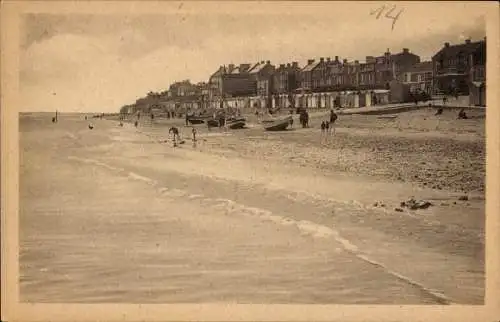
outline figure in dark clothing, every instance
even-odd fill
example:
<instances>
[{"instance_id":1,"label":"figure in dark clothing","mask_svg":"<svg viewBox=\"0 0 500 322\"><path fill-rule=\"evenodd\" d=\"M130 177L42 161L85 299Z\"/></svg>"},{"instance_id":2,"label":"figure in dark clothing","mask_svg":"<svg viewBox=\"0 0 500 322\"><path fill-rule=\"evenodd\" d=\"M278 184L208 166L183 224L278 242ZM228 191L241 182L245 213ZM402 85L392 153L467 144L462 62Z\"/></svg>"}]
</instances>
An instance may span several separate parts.
<instances>
[{"instance_id":1,"label":"figure in dark clothing","mask_svg":"<svg viewBox=\"0 0 500 322\"><path fill-rule=\"evenodd\" d=\"M445 105L447 101L447 97L445 95L442 100L443 100L443 105Z\"/></svg>"},{"instance_id":2,"label":"figure in dark clothing","mask_svg":"<svg viewBox=\"0 0 500 322\"><path fill-rule=\"evenodd\" d=\"M188 115L186 112L185 119L185 125L188 126L189 124L188 119L189 121Z\"/></svg>"},{"instance_id":3,"label":"figure in dark clothing","mask_svg":"<svg viewBox=\"0 0 500 322\"><path fill-rule=\"evenodd\" d=\"M138 127L138 123L137 119L134 123L134 126L137 127Z\"/></svg>"},{"instance_id":4,"label":"figure in dark clothing","mask_svg":"<svg viewBox=\"0 0 500 322\"><path fill-rule=\"evenodd\" d=\"M466 114L464 109L461 109L458 115L458 119L468 119L468 118Z\"/></svg>"},{"instance_id":5,"label":"figure in dark clothing","mask_svg":"<svg viewBox=\"0 0 500 322\"><path fill-rule=\"evenodd\" d=\"M191 133L192 131L192 135L193 147L196 148L197 144L197 137L196 139L197 132L195 128L193 126Z\"/></svg>"},{"instance_id":6,"label":"figure in dark clothing","mask_svg":"<svg viewBox=\"0 0 500 322\"><path fill-rule=\"evenodd\" d=\"M321 132L324 133L326 128L326 125L324 120L321 124Z\"/></svg>"},{"instance_id":7,"label":"figure in dark clothing","mask_svg":"<svg viewBox=\"0 0 500 322\"><path fill-rule=\"evenodd\" d=\"M300 110L300 114L299 119L303 129L304 128L306 127L306 115L305 110Z\"/></svg>"},{"instance_id":8,"label":"figure in dark clothing","mask_svg":"<svg viewBox=\"0 0 500 322\"><path fill-rule=\"evenodd\" d=\"M309 128L309 114L306 110L305 112L305 127L308 128Z\"/></svg>"},{"instance_id":9,"label":"figure in dark clothing","mask_svg":"<svg viewBox=\"0 0 500 322\"><path fill-rule=\"evenodd\" d=\"M338 118L338 115L334 112L333 108L330 113L329 131L333 132L334 135L335 133L335 126L334 128L335 123Z\"/></svg>"},{"instance_id":10,"label":"figure in dark clothing","mask_svg":"<svg viewBox=\"0 0 500 322\"><path fill-rule=\"evenodd\" d=\"M196 136L197 132L195 128L193 126L192 131L192 138L193 142L196 142Z\"/></svg>"}]
</instances>

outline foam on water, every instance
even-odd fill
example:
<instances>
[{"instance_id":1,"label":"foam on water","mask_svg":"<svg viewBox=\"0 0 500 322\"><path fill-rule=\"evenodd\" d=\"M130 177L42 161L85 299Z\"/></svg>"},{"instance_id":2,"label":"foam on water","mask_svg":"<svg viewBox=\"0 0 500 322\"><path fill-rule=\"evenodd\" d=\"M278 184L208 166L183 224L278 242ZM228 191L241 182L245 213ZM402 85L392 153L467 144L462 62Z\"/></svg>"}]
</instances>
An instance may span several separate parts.
<instances>
[{"instance_id":1,"label":"foam on water","mask_svg":"<svg viewBox=\"0 0 500 322\"><path fill-rule=\"evenodd\" d=\"M301 234L315 238L331 238L337 242L342 246L342 250L348 252L364 262L378 267L382 269L387 273L420 289L434 298L442 304L452 304L451 300L439 291L433 290L418 282L410 278L392 270L387 266L374 260L362 252L357 246L347 239L343 238L338 231L330 227L305 220L298 220L275 214L268 210L260 208L247 206L226 198L209 198L199 194L191 194L187 191L179 189L173 189L166 187L161 187L158 182L153 179L143 176L133 172L128 172L124 169L112 166L107 164L93 159L81 158L70 156L70 159L103 167L127 175L130 179L137 180L155 186L163 196L172 197L186 197L191 200L198 200L206 202L215 203L215 207L223 207L229 215L239 215L250 216L265 221L269 221L275 224L285 226L295 226Z\"/></svg>"}]
</instances>

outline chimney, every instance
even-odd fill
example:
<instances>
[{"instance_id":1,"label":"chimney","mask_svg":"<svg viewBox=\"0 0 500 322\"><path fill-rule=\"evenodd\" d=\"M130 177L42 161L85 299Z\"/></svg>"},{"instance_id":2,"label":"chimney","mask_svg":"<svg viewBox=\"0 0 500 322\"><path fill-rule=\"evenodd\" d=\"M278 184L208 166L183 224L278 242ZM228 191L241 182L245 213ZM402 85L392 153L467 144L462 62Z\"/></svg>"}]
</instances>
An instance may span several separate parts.
<instances>
[{"instance_id":1,"label":"chimney","mask_svg":"<svg viewBox=\"0 0 500 322\"><path fill-rule=\"evenodd\" d=\"M357 60L354 61L355 64L359 64L359 61Z\"/></svg>"},{"instance_id":2,"label":"chimney","mask_svg":"<svg viewBox=\"0 0 500 322\"><path fill-rule=\"evenodd\" d=\"M324 61L324 57L321 57L320 60L320 62L323 62Z\"/></svg>"},{"instance_id":3,"label":"chimney","mask_svg":"<svg viewBox=\"0 0 500 322\"><path fill-rule=\"evenodd\" d=\"M466 44L470 44L471 43L471 39L466 39L465 42Z\"/></svg>"},{"instance_id":4,"label":"chimney","mask_svg":"<svg viewBox=\"0 0 500 322\"><path fill-rule=\"evenodd\" d=\"M270 60L268 60L267 59L266 64L270 64Z\"/></svg>"},{"instance_id":5,"label":"chimney","mask_svg":"<svg viewBox=\"0 0 500 322\"><path fill-rule=\"evenodd\" d=\"M290 62L289 64L288 62L286 65L287 68L290 68L291 66Z\"/></svg>"},{"instance_id":6,"label":"chimney","mask_svg":"<svg viewBox=\"0 0 500 322\"><path fill-rule=\"evenodd\" d=\"M450 43L449 42L445 42L445 44L444 44L446 48L450 46Z\"/></svg>"},{"instance_id":7,"label":"chimney","mask_svg":"<svg viewBox=\"0 0 500 322\"><path fill-rule=\"evenodd\" d=\"M314 59L310 59L307 61L309 66L311 64L314 63Z\"/></svg>"},{"instance_id":8,"label":"chimney","mask_svg":"<svg viewBox=\"0 0 500 322\"><path fill-rule=\"evenodd\" d=\"M331 60L331 58L329 56L327 59L327 62L330 62Z\"/></svg>"},{"instance_id":9,"label":"chimney","mask_svg":"<svg viewBox=\"0 0 500 322\"><path fill-rule=\"evenodd\" d=\"M343 63L346 64L347 64L348 60L347 59L343 59Z\"/></svg>"},{"instance_id":10,"label":"chimney","mask_svg":"<svg viewBox=\"0 0 500 322\"><path fill-rule=\"evenodd\" d=\"M279 67L281 68L285 68L285 64L280 64ZM289 64L288 63L288 65L289 65Z\"/></svg>"},{"instance_id":11,"label":"chimney","mask_svg":"<svg viewBox=\"0 0 500 322\"><path fill-rule=\"evenodd\" d=\"M263 60L259 63L264 64L266 62Z\"/></svg>"},{"instance_id":12,"label":"chimney","mask_svg":"<svg viewBox=\"0 0 500 322\"><path fill-rule=\"evenodd\" d=\"M297 67L298 69L298 62L292 62L292 67Z\"/></svg>"},{"instance_id":13,"label":"chimney","mask_svg":"<svg viewBox=\"0 0 500 322\"><path fill-rule=\"evenodd\" d=\"M409 49L407 48L403 48L403 53L409 53Z\"/></svg>"},{"instance_id":14,"label":"chimney","mask_svg":"<svg viewBox=\"0 0 500 322\"><path fill-rule=\"evenodd\" d=\"M229 67L229 71L230 73L233 69L234 70L235 65L233 64L229 64L228 69Z\"/></svg>"},{"instance_id":15,"label":"chimney","mask_svg":"<svg viewBox=\"0 0 500 322\"><path fill-rule=\"evenodd\" d=\"M338 62L339 60L339 56L335 56L335 61Z\"/></svg>"}]
</instances>

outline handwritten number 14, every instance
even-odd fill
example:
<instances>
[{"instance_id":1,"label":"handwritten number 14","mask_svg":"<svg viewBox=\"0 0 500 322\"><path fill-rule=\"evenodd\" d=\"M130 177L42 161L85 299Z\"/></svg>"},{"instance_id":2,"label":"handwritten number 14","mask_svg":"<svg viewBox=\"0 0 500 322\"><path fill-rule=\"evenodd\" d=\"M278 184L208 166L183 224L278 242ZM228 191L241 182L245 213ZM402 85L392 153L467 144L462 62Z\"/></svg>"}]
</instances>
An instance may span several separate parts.
<instances>
[{"instance_id":1,"label":"handwritten number 14","mask_svg":"<svg viewBox=\"0 0 500 322\"><path fill-rule=\"evenodd\" d=\"M401 9L395 16L391 16L392 13L396 8L395 4L386 14L385 17L393 20L392 25L392 30L394 30L394 27L396 22L401 14L404 10L405 9ZM376 19L379 19L383 13L387 6L383 5L382 6L370 12L370 15L378 14L376 16Z\"/></svg>"}]
</instances>

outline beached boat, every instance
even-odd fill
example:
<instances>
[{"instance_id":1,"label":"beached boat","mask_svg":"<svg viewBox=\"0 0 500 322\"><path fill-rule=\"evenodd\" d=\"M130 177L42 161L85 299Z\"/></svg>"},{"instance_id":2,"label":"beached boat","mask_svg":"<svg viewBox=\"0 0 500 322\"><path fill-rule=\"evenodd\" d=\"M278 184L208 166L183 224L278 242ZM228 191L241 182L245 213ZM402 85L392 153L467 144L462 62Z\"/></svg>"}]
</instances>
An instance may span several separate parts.
<instances>
[{"instance_id":1,"label":"beached boat","mask_svg":"<svg viewBox=\"0 0 500 322\"><path fill-rule=\"evenodd\" d=\"M188 120L189 123L193 125L202 124L208 121L209 118L212 118L209 116L188 116L187 120Z\"/></svg>"},{"instance_id":2,"label":"beached boat","mask_svg":"<svg viewBox=\"0 0 500 322\"><path fill-rule=\"evenodd\" d=\"M244 128L246 123L246 119L244 118L231 118L226 121L227 122L227 126L231 129L239 129Z\"/></svg>"},{"instance_id":3,"label":"beached boat","mask_svg":"<svg viewBox=\"0 0 500 322\"><path fill-rule=\"evenodd\" d=\"M266 131L282 131L286 130L289 126L294 117L291 116L285 116L287 117L274 118L266 119L261 121L261 122L263 126Z\"/></svg>"},{"instance_id":4,"label":"beached boat","mask_svg":"<svg viewBox=\"0 0 500 322\"><path fill-rule=\"evenodd\" d=\"M226 120L226 126L231 129L240 129L245 127L246 123L246 119L241 117L239 118L232 117L227 119ZM211 127L219 127L219 120L217 119L211 118L206 121L208 126Z\"/></svg>"}]
</instances>

